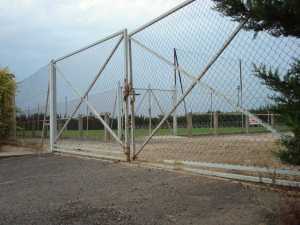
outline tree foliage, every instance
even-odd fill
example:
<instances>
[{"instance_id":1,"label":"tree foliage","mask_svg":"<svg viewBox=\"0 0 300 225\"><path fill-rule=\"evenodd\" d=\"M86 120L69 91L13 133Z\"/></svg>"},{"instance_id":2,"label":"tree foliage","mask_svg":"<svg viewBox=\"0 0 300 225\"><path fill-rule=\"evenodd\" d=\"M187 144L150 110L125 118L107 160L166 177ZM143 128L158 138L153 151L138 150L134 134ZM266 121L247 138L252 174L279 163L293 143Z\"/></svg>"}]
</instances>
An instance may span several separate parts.
<instances>
[{"instance_id":1,"label":"tree foliage","mask_svg":"<svg viewBox=\"0 0 300 225\"><path fill-rule=\"evenodd\" d=\"M300 164L300 60L297 60L291 67L286 74L282 75L277 70L267 69L265 65L255 66L255 75L261 80L263 84L276 93L275 95L271 97L276 103L276 110L282 117L286 125L288 125L293 133L293 137L287 136L283 139L283 144L287 147L287 151L283 151L279 153L280 158L285 161L295 164Z\"/></svg>"},{"instance_id":2,"label":"tree foliage","mask_svg":"<svg viewBox=\"0 0 300 225\"><path fill-rule=\"evenodd\" d=\"M241 21L248 17L249 19L248 23L245 26L246 29L257 31L266 31L270 33L275 36L281 36L279 35L300 37L300 21L299 17L300 13L300 0L214 0L216 3L216 9L221 12L225 15L233 18L237 21Z\"/></svg>"},{"instance_id":3,"label":"tree foliage","mask_svg":"<svg viewBox=\"0 0 300 225\"><path fill-rule=\"evenodd\" d=\"M0 67L0 139L6 138L9 134L10 130L12 127L13 117L12 119L14 109L13 98L15 94L16 89L16 85L14 77L7 68L1 69Z\"/></svg>"}]
</instances>

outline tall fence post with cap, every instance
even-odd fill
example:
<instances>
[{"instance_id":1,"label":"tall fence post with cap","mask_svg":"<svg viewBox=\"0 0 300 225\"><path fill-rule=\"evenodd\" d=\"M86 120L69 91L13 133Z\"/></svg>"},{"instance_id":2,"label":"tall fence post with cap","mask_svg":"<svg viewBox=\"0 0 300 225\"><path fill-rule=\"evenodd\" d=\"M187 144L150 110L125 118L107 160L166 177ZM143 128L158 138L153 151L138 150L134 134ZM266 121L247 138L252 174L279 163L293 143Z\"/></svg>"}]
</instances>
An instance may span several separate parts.
<instances>
[{"instance_id":1,"label":"tall fence post with cap","mask_svg":"<svg viewBox=\"0 0 300 225\"><path fill-rule=\"evenodd\" d=\"M57 119L56 102L57 98L56 100L57 93L56 92L56 73L55 64L54 60L51 60L49 67L49 84L50 104L50 151L53 152L54 150L55 141L57 133Z\"/></svg>"},{"instance_id":2,"label":"tall fence post with cap","mask_svg":"<svg viewBox=\"0 0 300 225\"><path fill-rule=\"evenodd\" d=\"M128 78L129 76L130 92L131 96L130 100L131 122L131 134L130 132L131 140L131 148L132 156L136 155L135 154L136 149L135 136L135 93L133 77L133 73L132 56L132 45L131 40L129 35L128 37L128 58L127 56L128 62L128 71L129 73Z\"/></svg>"},{"instance_id":3,"label":"tall fence post with cap","mask_svg":"<svg viewBox=\"0 0 300 225\"><path fill-rule=\"evenodd\" d=\"M125 151L127 161L130 161L130 144L129 139L130 135L129 130L130 125L129 122L129 100L131 89L129 82L129 41L128 32L126 28L124 31L124 57L125 55L124 62L125 66L124 68L125 72L124 87L124 99L125 109L124 113L125 121L125 127L124 134L125 132L124 149L124 153Z\"/></svg>"}]
</instances>

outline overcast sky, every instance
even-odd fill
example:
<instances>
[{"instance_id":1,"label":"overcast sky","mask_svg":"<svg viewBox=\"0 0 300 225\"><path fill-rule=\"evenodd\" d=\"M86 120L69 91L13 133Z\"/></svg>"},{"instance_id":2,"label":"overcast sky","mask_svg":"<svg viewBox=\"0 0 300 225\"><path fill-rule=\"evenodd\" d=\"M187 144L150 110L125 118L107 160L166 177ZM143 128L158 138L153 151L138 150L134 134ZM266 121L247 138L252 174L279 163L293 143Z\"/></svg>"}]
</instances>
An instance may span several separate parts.
<instances>
[{"instance_id":1,"label":"overcast sky","mask_svg":"<svg viewBox=\"0 0 300 225\"><path fill-rule=\"evenodd\" d=\"M58 57L87 44L126 27L131 30L143 24L149 20L159 15L183 1L184 0L78 0L0 0L0 67L8 66L13 73L17 76L17 80L21 80L29 76L42 66L48 63L50 59Z\"/></svg>"}]
</instances>

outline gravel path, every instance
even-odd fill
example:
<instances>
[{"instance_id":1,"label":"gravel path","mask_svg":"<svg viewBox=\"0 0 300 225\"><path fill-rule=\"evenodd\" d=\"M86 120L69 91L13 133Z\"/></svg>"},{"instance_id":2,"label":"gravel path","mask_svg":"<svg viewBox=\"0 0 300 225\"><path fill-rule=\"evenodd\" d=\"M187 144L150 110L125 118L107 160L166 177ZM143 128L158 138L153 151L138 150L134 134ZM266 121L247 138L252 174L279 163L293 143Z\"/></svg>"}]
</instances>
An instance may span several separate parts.
<instances>
[{"instance_id":1,"label":"gravel path","mask_svg":"<svg viewBox=\"0 0 300 225\"><path fill-rule=\"evenodd\" d=\"M160 170L141 168L134 166L127 166L123 164L106 162L90 159L86 159L48 154L40 156L27 156L15 158L0 159L0 225L57 225L82 225L96 224L103 225L146 225L193 224L197 225L244 224L252 225L257 224L279 224L279 210L281 198L278 193L249 188L245 188L240 184L227 181L173 173Z\"/></svg>"}]
</instances>

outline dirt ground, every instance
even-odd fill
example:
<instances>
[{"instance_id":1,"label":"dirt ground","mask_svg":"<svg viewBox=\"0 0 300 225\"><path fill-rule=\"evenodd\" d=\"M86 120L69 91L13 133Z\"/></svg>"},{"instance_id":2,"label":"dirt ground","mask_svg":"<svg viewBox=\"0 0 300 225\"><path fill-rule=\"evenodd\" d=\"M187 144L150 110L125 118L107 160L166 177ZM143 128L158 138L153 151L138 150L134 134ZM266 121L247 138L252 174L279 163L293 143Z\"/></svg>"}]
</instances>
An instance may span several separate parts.
<instances>
[{"instance_id":1,"label":"dirt ground","mask_svg":"<svg viewBox=\"0 0 300 225\"><path fill-rule=\"evenodd\" d=\"M147 225L190 224L201 225L240 224L259 225L286 224L286 217L282 213L282 206L286 206L286 198L278 192L247 187L239 183L185 174L167 172L160 170L144 168L117 163L104 162L99 160L69 157L51 154L45 155L0 159L0 225L12 224L23 225L54 225L58 224L83 225L93 224L110 225ZM293 225L296 217L288 217ZM293 201L299 200L293 197Z\"/></svg>"},{"instance_id":2,"label":"dirt ground","mask_svg":"<svg viewBox=\"0 0 300 225\"><path fill-rule=\"evenodd\" d=\"M243 135L234 135L204 136L191 138L181 137L176 138L172 137L154 137L144 149L139 157L142 160L151 161L155 161L163 159L177 160L198 161L216 163L237 164L235 165L255 166L277 168L292 168L291 166L282 164L279 159L275 156L274 152L278 151L280 147L278 139L274 138L271 134L248 134ZM300 169L298 168L293 168L294 169Z\"/></svg>"},{"instance_id":3,"label":"dirt ground","mask_svg":"<svg viewBox=\"0 0 300 225\"><path fill-rule=\"evenodd\" d=\"M283 163L275 156L274 152L278 151L280 147L279 141L271 134L242 134L238 135L210 135L196 136L192 138L176 136L156 136L146 145L144 149L138 157L140 160L153 162L165 160L181 160L233 164L237 165L254 166L276 168L286 168L300 170L300 167L293 167ZM94 140L77 138L79 139L64 139L58 141L58 145L65 149L82 150L100 150L108 155L111 155L125 158L121 146L115 142L105 142ZM144 140L139 138L136 142L136 149L139 150ZM35 139L28 139L27 141L34 143Z\"/></svg>"},{"instance_id":4,"label":"dirt ground","mask_svg":"<svg viewBox=\"0 0 300 225\"><path fill-rule=\"evenodd\" d=\"M12 145L0 144L0 158L6 157L17 156L30 155L38 153L42 153L43 152L39 149L34 148L30 147L26 147L22 146Z\"/></svg>"}]
</instances>

